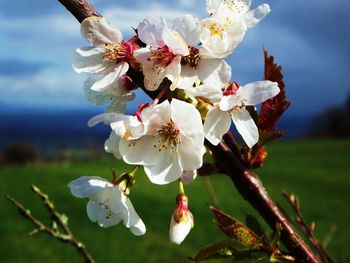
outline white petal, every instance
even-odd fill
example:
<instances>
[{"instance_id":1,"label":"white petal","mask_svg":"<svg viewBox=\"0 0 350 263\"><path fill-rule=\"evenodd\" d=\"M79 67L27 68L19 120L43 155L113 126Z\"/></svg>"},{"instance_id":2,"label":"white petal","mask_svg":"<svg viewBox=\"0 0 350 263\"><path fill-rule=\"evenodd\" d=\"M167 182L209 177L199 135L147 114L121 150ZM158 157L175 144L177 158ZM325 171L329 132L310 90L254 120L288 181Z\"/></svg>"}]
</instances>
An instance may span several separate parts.
<instances>
[{"instance_id":1,"label":"white petal","mask_svg":"<svg viewBox=\"0 0 350 263\"><path fill-rule=\"evenodd\" d=\"M123 137L126 131L126 127L124 122L122 121L118 121L116 122L112 122L110 125L112 129L114 134L118 137ZM129 116L132 117L134 116Z\"/></svg>"},{"instance_id":2,"label":"white petal","mask_svg":"<svg viewBox=\"0 0 350 263\"><path fill-rule=\"evenodd\" d=\"M186 90L189 88L193 87L196 83L200 82L197 75L198 71L194 68L189 65L182 65L181 70L181 76L178 82L177 81L177 86L176 88L184 89Z\"/></svg>"},{"instance_id":3,"label":"white petal","mask_svg":"<svg viewBox=\"0 0 350 263\"><path fill-rule=\"evenodd\" d=\"M223 96L220 101L219 106L220 110L224 111L228 111L232 110L232 108L236 106L240 106L241 102L239 97L235 95L226 95L228 96Z\"/></svg>"},{"instance_id":4,"label":"white petal","mask_svg":"<svg viewBox=\"0 0 350 263\"><path fill-rule=\"evenodd\" d=\"M161 159L154 165L145 165L144 168L146 174L151 182L155 184L162 185L170 183L177 180L181 177L183 171L180 166L178 156L175 151L177 149L161 150L162 155L162 159Z\"/></svg>"},{"instance_id":5,"label":"white petal","mask_svg":"<svg viewBox=\"0 0 350 263\"><path fill-rule=\"evenodd\" d=\"M212 5L211 4L213 10L214 9L216 4L216 9L211 12L216 16L226 17L227 13L232 15L230 16L233 17L244 15L249 9L251 5L251 0L237 0L219 1L222 3L218 4L217 5L218 0L208 0L209 4L211 1Z\"/></svg>"},{"instance_id":6,"label":"white petal","mask_svg":"<svg viewBox=\"0 0 350 263\"><path fill-rule=\"evenodd\" d=\"M120 43L122 40L122 34L120 30L116 28L114 28L109 24L107 22L104 18L93 16L95 17L89 17L83 20L81 24L81 35L89 41L92 45L97 46L102 46L108 43Z\"/></svg>"},{"instance_id":7,"label":"white petal","mask_svg":"<svg viewBox=\"0 0 350 263\"><path fill-rule=\"evenodd\" d=\"M128 117L129 116L118 113L104 113L95 116L88 121L88 126L91 127L92 127L100 123L104 123L109 124L115 122L122 121L128 118Z\"/></svg>"},{"instance_id":8,"label":"white petal","mask_svg":"<svg viewBox=\"0 0 350 263\"><path fill-rule=\"evenodd\" d=\"M223 0L206 0L206 8L208 13L211 14L216 12L219 6L222 1Z\"/></svg>"},{"instance_id":9,"label":"white petal","mask_svg":"<svg viewBox=\"0 0 350 263\"><path fill-rule=\"evenodd\" d=\"M254 121L251 117L249 113L246 109L242 109L242 110L235 112L231 114L232 118L233 121L238 131L247 145L251 148L257 143L259 138L259 134L258 129Z\"/></svg>"},{"instance_id":10,"label":"white petal","mask_svg":"<svg viewBox=\"0 0 350 263\"><path fill-rule=\"evenodd\" d=\"M280 90L277 83L276 82L266 81L260 81L252 83L251 83L239 88L237 92L237 95L241 96L244 101L245 106L246 105L255 105L263 102L277 95L280 91Z\"/></svg>"},{"instance_id":11,"label":"white petal","mask_svg":"<svg viewBox=\"0 0 350 263\"><path fill-rule=\"evenodd\" d=\"M109 187L113 185L111 184L104 179L100 177L92 176L83 176L73 181L71 181L68 185L69 189L70 188L71 192L75 197L82 198L94 196L107 187Z\"/></svg>"},{"instance_id":12,"label":"white petal","mask_svg":"<svg viewBox=\"0 0 350 263\"><path fill-rule=\"evenodd\" d=\"M135 235L137 236L144 235L146 232L146 227L144 223L140 218L137 222L137 223L130 227L131 232Z\"/></svg>"},{"instance_id":13,"label":"white petal","mask_svg":"<svg viewBox=\"0 0 350 263\"><path fill-rule=\"evenodd\" d=\"M155 134L158 130L162 128L162 126L170 121L171 115L171 108L169 103L168 100L166 100L160 104L143 109L140 115L142 121L144 125L146 130L146 134L151 135Z\"/></svg>"},{"instance_id":14,"label":"white petal","mask_svg":"<svg viewBox=\"0 0 350 263\"><path fill-rule=\"evenodd\" d=\"M170 224L169 233L169 238L171 242L176 244L179 245L181 244L189 233L192 227L192 222L188 221L182 221L179 223L176 222L173 215L172 215Z\"/></svg>"},{"instance_id":15,"label":"white petal","mask_svg":"<svg viewBox=\"0 0 350 263\"><path fill-rule=\"evenodd\" d=\"M74 55L73 57L73 61L72 65L74 70L78 73L86 72L89 73L98 73L102 72L109 71L113 68L114 68L115 62L109 61L104 60L104 58L105 49L103 48L87 47L83 48L80 48L76 50Z\"/></svg>"},{"instance_id":16,"label":"white petal","mask_svg":"<svg viewBox=\"0 0 350 263\"><path fill-rule=\"evenodd\" d=\"M101 214L105 214L105 212L100 205L92 201L89 201L87 205L87 213L90 220L94 222L97 222L100 217L101 219Z\"/></svg>"},{"instance_id":17,"label":"white petal","mask_svg":"<svg viewBox=\"0 0 350 263\"><path fill-rule=\"evenodd\" d=\"M115 124L113 123L111 124L111 128L118 134L122 134L121 136L125 139L131 140L138 139L144 135L145 135L145 131L143 123L138 120L137 116L127 116L127 117L123 122L123 126L124 130L120 130L120 124L116 123ZM124 131L124 134L120 133ZM129 134L125 134L126 131Z\"/></svg>"},{"instance_id":18,"label":"white petal","mask_svg":"<svg viewBox=\"0 0 350 263\"><path fill-rule=\"evenodd\" d=\"M146 89L152 91L158 89L161 83L165 77L168 77L170 81L174 81L175 79L179 78L181 69L181 63L180 65L181 57L177 55L173 60L168 66L163 69L156 68L153 62L148 59L152 54L151 50L147 48L142 48L135 51L134 55L137 61L141 64L143 73L145 78L144 79L144 84Z\"/></svg>"},{"instance_id":19,"label":"white petal","mask_svg":"<svg viewBox=\"0 0 350 263\"><path fill-rule=\"evenodd\" d=\"M171 118L180 130L181 135L185 136L196 135L203 135L203 127L201 118L200 114L196 108L192 104L181 101L176 99L172 99L171 104Z\"/></svg>"},{"instance_id":20,"label":"white petal","mask_svg":"<svg viewBox=\"0 0 350 263\"><path fill-rule=\"evenodd\" d=\"M263 4L259 6L256 9L252 10L245 14L243 18L247 27L247 28L251 28L255 26L257 24L263 19L264 19L266 15L270 13L271 10L269 5L267 4Z\"/></svg>"},{"instance_id":21,"label":"white petal","mask_svg":"<svg viewBox=\"0 0 350 263\"><path fill-rule=\"evenodd\" d=\"M172 83L170 87L170 88L172 91L176 89L177 84L180 79L181 67L181 56L176 56L172 61L164 70L165 77L167 77Z\"/></svg>"},{"instance_id":22,"label":"white petal","mask_svg":"<svg viewBox=\"0 0 350 263\"><path fill-rule=\"evenodd\" d=\"M215 85L220 89L224 88L226 84L230 81L231 75L231 69L230 65L225 62L224 60L216 59L201 59L198 64L197 68L198 72L198 76L201 81L202 82L206 84L213 85Z\"/></svg>"},{"instance_id":23,"label":"white petal","mask_svg":"<svg viewBox=\"0 0 350 263\"><path fill-rule=\"evenodd\" d=\"M229 28L221 32L221 35L215 34L213 35L210 29L214 25L218 25L224 27L226 22L213 18L205 19L201 21L202 26L202 30L200 38L203 47L200 51L201 57L214 58L224 58L228 56L232 53L233 49L241 42L244 36L247 29L243 19L237 17Z\"/></svg>"},{"instance_id":24,"label":"white petal","mask_svg":"<svg viewBox=\"0 0 350 263\"><path fill-rule=\"evenodd\" d=\"M204 98L210 102L214 103L220 101L220 100L222 97L222 90L217 87L221 85L213 85L205 84L197 87L192 87L194 86L185 89L186 93L190 98L195 99L198 97Z\"/></svg>"},{"instance_id":25,"label":"white petal","mask_svg":"<svg viewBox=\"0 0 350 263\"><path fill-rule=\"evenodd\" d=\"M230 113L225 111L221 111L218 107L215 107L208 112L204 123L204 131L205 137L210 143L214 145L218 145L220 141L221 141L224 134L228 132L231 125L231 122Z\"/></svg>"},{"instance_id":26,"label":"white petal","mask_svg":"<svg viewBox=\"0 0 350 263\"><path fill-rule=\"evenodd\" d=\"M90 220L94 222L97 222L100 227L102 227L107 228L118 224L121 220L121 218L116 214L112 213L102 205L99 205L101 204L90 201L89 201L87 205L87 213Z\"/></svg>"},{"instance_id":27,"label":"white petal","mask_svg":"<svg viewBox=\"0 0 350 263\"><path fill-rule=\"evenodd\" d=\"M123 220L128 216L128 212L127 209L124 204L127 197L123 194L118 186L113 186L110 191L109 202L108 202L110 210L114 213L119 215Z\"/></svg>"},{"instance_id":28,"label":"white petal","mask_svg":"<svg viewBox=\"0 0 350 263\"><path fill-rule=\"evenodd\" d=\"M134 235L139 236L145 234L146 230L146 228L143 222L135 210L134 207L131 202L130 199L124 196L122 199L123 206L126 211L126 216L123 220L124 224L128 229L129 227L131 231Z\"/></svg>"},{"instance_id":29,"label":"white petal","mask_svg":"<svg viewBox=\"0 0 350 263\"><path fill-rule=\"evenodd\" d=\"M121 155L119 151L119 144L121 137L116 135L116 134L113 130L110 134L109 138L105 141L104 148L107 153L112 153L117 159L121 159Z\"/></svg>"},{"instance_id":30,"label":"white petal","mask_svg":"<svg viewBox=\"0 0 350 263\"><path fill-rule=\"evenodd\" d=\"M252 0L232 0L227 2L234 2L235 6L233 6L231 11L235 13L242 14L243 14L247 13L250 8Z\"/></svg>"},{"instance_id":31,"label":"white petal","mask_svg":"<svg viewBox=\"0 0 350 263\"><path fill-rule=\"evenodd\" d=\"M176 18L174 21L174 30L178 32L182 37L184 39L188 46L194 46L198 44L199 44L200 40L199 40L201 29L201 27L199 19L194 16L189 14L185 14Z\"/></svg>"},{"instance_id":32,"label":"white petal","mask_svg":"<svg viewBox=\"0 0 350 263\"><path fill-rule=\"evenodd\" d=\"M196 179L197 175L197 170L190 170L188 171L184 171L181 177L181 181L185 184L189 184Z\"/></svg>"},{"instance_id":33,"label":"white petal","mask_svg":"<svg viewBox=\"0 0 350 263\"><path fill-rule=\"evenodd\" d=\"M204 142L204 135L202 134L193 134L195 135L181 136L181 142L178 146L179 155L180 161L181 166L183 170L193 170L197 169L201 167L203 163L203 154L202 149Z\"/></svg>"},{"instance_id":34,"label":"white petal","mask_svg":"<svg viewBox=\"0 0 350 263\"><path fill-rule=\"evenodd\" d=\"M189 53L188 45L185 41L180 34L175 31L167 30L166 30L163 32L163 36L164 44L169 47L170 50L176 55L186 56L190 54Z\"/></svg>"},{"instance_id":35,"label":"white petal","mask_svg":"<svg viewBox=\"0 0 350 263\"><path fill-rule=\"evenodd\" d=\"M159 136L144 136L139 139L130 141L122 139L119 145L119 149L124 161L129 164L144 165L154 165L158 163L161 158L161 153L155 145L157 146L159 142Z\"/></svg>"},{"instance_id":36,"label":"white petal","mask_svg":"<svg viewBox=\"0 0 350 263\"><path fill-rule=\"evenodd\" d=\"M139 38L141 41L150 46L155 48L159 47L164 46L163 36L163 32L167 29L167 24L164 18L159 17L155 16L152 16L145 19L140 23L139 24L137 29Z\"/></svg>"},{"instance_id":37,"label":"white petal","mask_svg":"<svg viewBox=\"0 0 350 263\"><path fill-rule=\"evenodd\" d=\"M111 72L107 74L102 78L98 80L91 86L91 90L97 91L102 92L100 91L104 91L112 87L115 82L128 71L129 67L128 63L124 62L120 62L122 63L117 64L114 70Z\"/></svg>"}]
</instances>

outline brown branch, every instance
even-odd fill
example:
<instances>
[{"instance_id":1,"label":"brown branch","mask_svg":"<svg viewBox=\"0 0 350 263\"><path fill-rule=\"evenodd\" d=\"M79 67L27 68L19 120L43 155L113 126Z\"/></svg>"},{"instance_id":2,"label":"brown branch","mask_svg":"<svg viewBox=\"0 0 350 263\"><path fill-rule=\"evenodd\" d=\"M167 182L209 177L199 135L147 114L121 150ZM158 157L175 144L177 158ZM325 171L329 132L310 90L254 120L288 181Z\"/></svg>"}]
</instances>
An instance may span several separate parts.
<instances>
[{"instance_id":1,"label":"brown branch","mask_svg":"<svg viewBox=\"0 0 350 263\"><path fill-rule=\"evenodd\" d=\"M332 256L328 253L319 240L315 237L314 232L315 228L315 224L313 223L309 226L306 221L301 211L300 206L298 199L295 195L291 195L285 192L282 193L282 194L291 206L295 212L296 216L294 219L295 224L299 227L302 232L307 236L311 244L316 250L324 263L334 263L335 261Z\"/></svg>"},{"instance_id":2,"label":"brown branch","mask_svg":"<svg viewBox=\"0 0 350 263\"><path fill-rule=\"evenodd\" d=\"M277 223L281 224L282 228L281 235L281 240L292 255L296 258L297 262L320 262L314 254L308 247L281 212L266 191L262 183L256 174L248 169L241 163L237 161L238 158L233 154L228 146L222 141L217 147L213 146L209 143L205 143L209 147L215 158L231 179L242 196L254 207L270 226L273 230Z\"/></svg>"},{"instance_id":3,"label":"brown branch","mask_svg":"<svg viewBox=\"0 0 350 263\"><path fill-rule=\"evenodd\" d=\"M90 3L84 0L58 0L62 5L66 7L66 8L79 22L80 23L86 18L92 16L101 16L93 7Z\"/></svg>"},{"instance_id":4,"label":"brown branch","mask_svg":"<svg viewBox=\"0 0 350 263\"><path fill-rule=\"evenodd\" d=\"M240 193L261 215L271 227L273 230L278 223L282 225L281 239L284 244L291 253L295 257L297 262L319 262L318 259L294 230L290 224L277 207L267 193L260 180L252 171L247 169L243 163L240 155L232 136L228 134L218 146L214 146L207 142L206 145L212 152L216 160L220 166L231 179ZM77 18L80 23L84 17L99 14L86 0L59 0ZM135 74L132 79L138 83L141 88L143 87L143 81L141 72L134 72ZM143 89L153 99L157 97L156 93L147 91ZM80 13L77 9L80 5L82 9Z\"/></svg>"},{"instance_id":5,"label":"brown branch","mask_svg":"<svg viewBox=\"0 0 350 263\"><path fill-rule=\"evenodd\" d=\"M40 232L44 233L62 242L71 244L82 256L86 263L94 263L94 259L88 251L83 243L76 238L71 231L68 225L68 218L63 214L58 213L55 209L53 202L49 199L47 195L40 191L39 187L33 186L32 187L33 192L38 195L43 203L49 214L51 218L53 223L51 227L46 226L46 225L32 215L30 210L26 208L20 203L13 198L6 194L6 199L14 206L18 209L19 214L33 224L36 228L30 232L30 236L36 234ZM61 227L63 231L62 232L57 229L57 225Z\"/></svg>"}]
</instances>

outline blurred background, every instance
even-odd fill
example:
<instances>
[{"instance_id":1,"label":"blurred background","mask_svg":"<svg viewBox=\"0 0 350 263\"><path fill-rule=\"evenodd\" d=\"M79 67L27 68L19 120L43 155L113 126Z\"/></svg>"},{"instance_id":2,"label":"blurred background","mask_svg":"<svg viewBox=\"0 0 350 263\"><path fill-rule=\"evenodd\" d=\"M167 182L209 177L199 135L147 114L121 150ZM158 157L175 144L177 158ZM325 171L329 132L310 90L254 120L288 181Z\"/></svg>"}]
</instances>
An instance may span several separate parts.
<instances>
[{"instance_id":1,"label":"blurred background","mask_svg":"<svg viewBox=\"0 0 350 263\"><path fill-rule=\"evenodd\" d=\"M30 224L21 220L11 206L3 200L4 193L9 193L24 203L45 220L44 212L30 191L29 185L34 182L56 200L58 209L65 212L70 218L72 227L91 250L98 262L122 260L128 255L128 262L137 262L147 257L149 262L184 262L187 255L194 255L199 248L214 241L221 241L224 237L211 221L211 215L207 208L211 201L202 178L189 187L191 209L196 218L196 228L180 248L167 243L167 228L176 195L176 186L154 187L141 174L132 198L136 208L148 227L148 235L137 239L121 226L106 230L100 229L89 221L85 214L85 201L73 198L66 187L67 183L77 177L84 175L110 176L110 168L115 167L123 173L123 167L110 156L104 153L103 144L109 133L109 128L101 126L88 128L86 124L91 117L102 112L104 108L87 103L83 90L83 83L87 76L75 74L71 66L72 56L76 48L89 45L79 34L79 23L57 1L37 0L30 1L12 0L0 0L0 179L1 206L0 215L0 252L1 262L26 262L30 259L40 262L79 262L80 258L72 249L43 236L30 237L25 234L31 230ZM243 41L228 60L233 70L232 79L243 85L263 78L263 45L275 58L277 63L283 66L287 94L293 103L278 124L279 129L289 131L283 141L270 146L266 165L258 171L268 190L277 201L283 203L280 192L286 190L300 195L305 217L310 221L316 221L316 234L322 241L330 239L329 248L336 258L350 262L350 253L346 246L350 236L350 230L348 226L350 190L350 173L346 164L350 159L350 85L349 81L350 57L350 2L346 0L294 0L264 1L254 0L252 8L266 1L273 11L256 28L249 30ZM121 29L126 40L132 36L133 30L143 18L149 15L164 15L170 23L176 16L186 13L196 14L200 19L206 16L205 1L131 0L93 0L93 5L114 25ZM242 221L246 213L255 213L221 175L211 179L222 208ZM138 100L129 104L127 112L132 113L138 104L149 99L138 92ZM170 190L174 198L168 198Z\"/></svg>"}]
</instances>

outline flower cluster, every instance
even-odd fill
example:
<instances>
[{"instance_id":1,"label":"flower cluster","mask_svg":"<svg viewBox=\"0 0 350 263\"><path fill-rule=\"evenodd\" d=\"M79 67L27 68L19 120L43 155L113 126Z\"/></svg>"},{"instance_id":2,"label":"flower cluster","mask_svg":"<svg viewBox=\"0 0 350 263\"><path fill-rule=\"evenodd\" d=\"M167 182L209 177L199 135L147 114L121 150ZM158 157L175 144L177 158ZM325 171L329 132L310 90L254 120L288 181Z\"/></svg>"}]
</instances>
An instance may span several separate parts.
<instances>
[{"instance_id":1,"label":"flower cluster","mask_svg":"<svg viewBox=\"0 0 350 263\"><path fill-rule=\"evenodd\" d=\"M85 72L93 74L85 83L85 89L88 100L95 104L111 103L103 113L89 120L90 127L102 122L111 126L110 136L105 143L105 150L130 165L142 166L151 183L162 185L179 180L182 190L182 182L189 183L196 177L196 172L203 164L203 156L206 151L204 144L205 140L214 145L219 144L224 134L229 131L232 121L248 147L252 147L258 142L259 134L258 129L247 108L260 103L277 95L280 91L276 82L260 81L241 86L231 80L231 68L224 59L229 56L243 39L248 29L253 27L271 11L266 3L250 11L251 0L206 0L208 17L201 20L192 15L186 14L176 18L170 27L163 17L148 17L138 24L136 36L125 42L119 30L111 27L103 17L89 17L81 23L81 34L90 42L92 46L77 49L74 58L73 67L78 73ZM100 178L90 177L83 177L68 184L74 196L90 198L87 211L90 219L105 227L114 225L121 221L136 235L145 233L145 228L126 195L128 191L122 190L118 179L113 185ZM187 198L181 190L177 199L178 205L174 212L171 222L170 237L173 242L181 243L193 225L193 217L187 206ZM132 116L124 114L126 104L136 96L131 92L138 87L149 93L157 90L158 94L152 103L141 104ZM177 234L178 228L186 232L183 236Z\"/></svg>"}]
</instances>

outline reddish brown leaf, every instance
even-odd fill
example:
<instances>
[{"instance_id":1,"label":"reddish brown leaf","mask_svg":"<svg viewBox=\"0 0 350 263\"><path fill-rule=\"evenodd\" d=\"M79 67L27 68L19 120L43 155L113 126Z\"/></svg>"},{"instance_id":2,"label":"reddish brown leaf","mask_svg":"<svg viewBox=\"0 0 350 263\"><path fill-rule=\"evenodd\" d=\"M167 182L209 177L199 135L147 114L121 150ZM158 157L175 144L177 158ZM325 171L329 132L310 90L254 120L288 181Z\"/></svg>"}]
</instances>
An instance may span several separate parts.
<instances>
[{"instance_id":1,"label":"reddish brown leaf","mask_svg":"<svg viewBox=\"0 0 350 263\"><path fill-rule=\"evenodd\" d=\"M254 169L263 166L265 159L267 156L267 152L264 146L269 143L280 139L286 132L280 131L275 127L278 120L284 112L290 106L290 101L286 98L285 85L283 80L282 67L275 64L273 56L269 56L268 52L264 49L265 68L264 79L277 82L281 92L276 96L262 103L262 106L256 120L259 131L259 142L251 149L246 145L241 149L242 158L249 167Z\"/></svg>"},{"instance_id":2,"label":"reddish brown leaf","mask_svg":"<svg viewBox=\"0 0 350 263\"><path fill-rule=\"evenodd\" d=\"M263 103L259 114L259 118L258 125L259 129L266 131L276 131L276 123L283 113L290 105L290 101L286 97L285 88L285 84L283 80L282 67L274 63L274 56L269 56L268 52L264 49L265 66L265 70L264 79L272 81L277 82L280 89L280 93L275 97L268 100Z\"/></svg>"}]
</instances>

